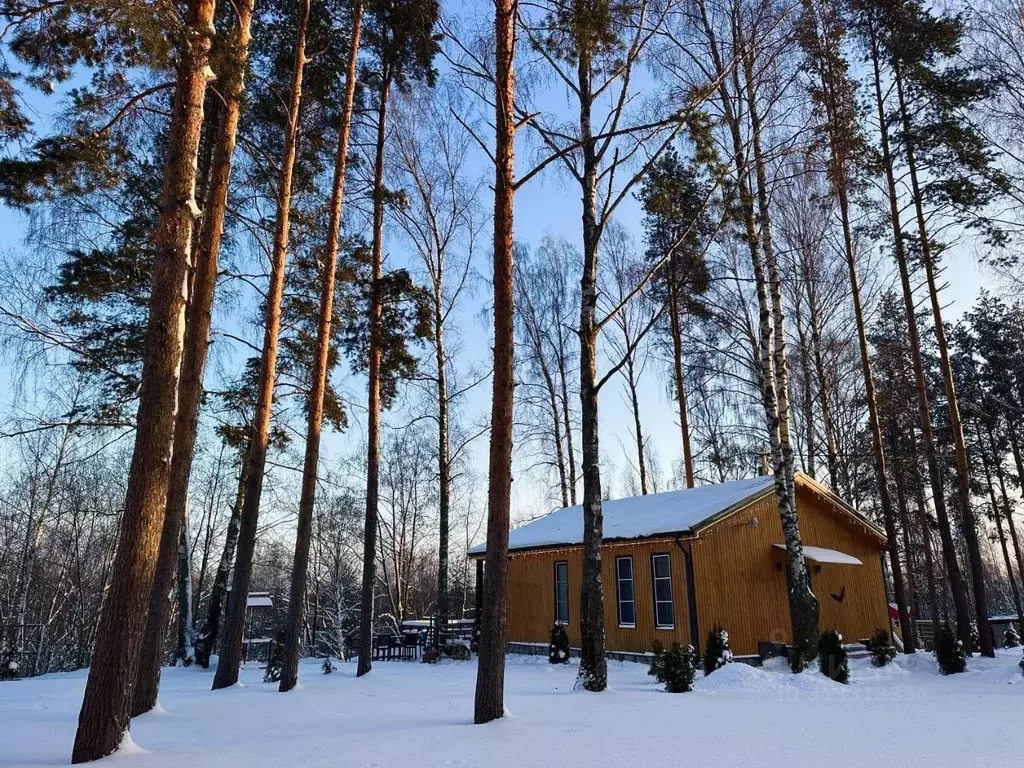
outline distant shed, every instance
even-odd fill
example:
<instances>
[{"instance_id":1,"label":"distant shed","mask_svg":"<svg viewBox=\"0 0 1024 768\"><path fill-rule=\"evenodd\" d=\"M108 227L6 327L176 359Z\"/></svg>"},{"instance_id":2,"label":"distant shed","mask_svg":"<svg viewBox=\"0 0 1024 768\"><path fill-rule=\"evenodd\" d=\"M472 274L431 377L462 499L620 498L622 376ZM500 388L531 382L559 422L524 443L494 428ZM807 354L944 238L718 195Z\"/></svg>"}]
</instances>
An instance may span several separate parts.
<instances>
[{"instance_id":1,"label":"distant shed","mask_svg":"<svg viewBox=\"0 0 1024 768\"><path fill-rule=\"evenodd\" d=\"M716 623L728 631L734 654L756 655L760 643L792 643L788 601L786 556L772 477L760 477L721 484L603 502L604 538L602 557L607 647L610 651L647 653L656 639L667 645L674 641L699 646ZM797 474L797 509L812 588L821 605L821 629L837 629L849 643L868 637L879 627L891 632L881 557L886 544L884 532L807 475ZM508 640L515 643L547 643L553 623L565 624L572 646L579 646L579 594L582 572L582 507L563 507L510 533ZM481 570L484 544L469 550Z\"/></svg>"}]
</instances>

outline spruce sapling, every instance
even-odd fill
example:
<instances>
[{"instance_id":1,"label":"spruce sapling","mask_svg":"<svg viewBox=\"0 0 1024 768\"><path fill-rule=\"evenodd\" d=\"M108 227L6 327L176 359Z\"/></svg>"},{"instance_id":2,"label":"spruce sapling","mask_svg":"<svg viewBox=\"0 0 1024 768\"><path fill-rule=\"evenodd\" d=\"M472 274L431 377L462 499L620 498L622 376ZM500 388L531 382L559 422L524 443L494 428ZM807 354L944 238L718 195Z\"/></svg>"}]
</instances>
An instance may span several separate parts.
<instances>
[{"instance_id":1,"label":"spruce sapling","mask_svg":"<svg viewBox=\"0 0 1024 768\"><path fill-rule=\"evenodd\" d=\"M733 655L729 645L729 635L721 626L716 624L708 635L703 660L704 675L708 675L729 663L733 660Z\"/></svg>"},{"instance_id":2,"label":"spruce sapling","mask_svg":"<svg viewBox=\"0 0 1024 768\"><path fill-rule=\"evenodd\" d=\"M845 684L849 681L850 675L847 653L843 645L841 634L834 629L821 634L818 643L818 652L819 668L822 673L837 682Z\"/></svg>"}]
</instances>

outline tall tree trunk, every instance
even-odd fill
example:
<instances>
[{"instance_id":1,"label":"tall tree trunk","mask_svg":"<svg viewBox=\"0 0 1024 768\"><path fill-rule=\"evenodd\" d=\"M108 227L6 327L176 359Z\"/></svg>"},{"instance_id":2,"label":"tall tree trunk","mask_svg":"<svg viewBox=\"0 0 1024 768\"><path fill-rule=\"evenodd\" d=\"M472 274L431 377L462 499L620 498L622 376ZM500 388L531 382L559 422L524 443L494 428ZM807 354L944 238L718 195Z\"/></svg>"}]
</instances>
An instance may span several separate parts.
<instances>
[{"instance_id":1,"label":"tall tree trunk","mask_svg":"<svg viewBox=\"0 0 1024 768\"><path fill-rule=\"evenodd\" d=\"M258 387L257 404L252 427L246 474L246 482L232 585L233 599L229 601L225 624L225 640L213 683L214 690L230 687L238 682L245 628L245 619L267 454L274 390L289 230L293 173L297 149L303 75L307 59L305 54L306 30L310 9L310 0L300 0L295 58L276 210L277 217L269 283L266 299L265 330Z\"/></svg>"},{"instance_id":2,"label":"tall tree trunk","mask_svg":"<svg viewBox=\"0 0 1024 768\"><path fill-rule=\"evenodd\" d=\"M914 143L909 137L911 133L910 117L903 93L902 78L898 66L894 61L894 78L904 136L904 146L918 228L922 258L938 348L946 398L946 405L955 452L958 497L963 521L962 532L967 545L974 594L975 614L981 654L990 657L994 656L994 647L989 625L987 605L985 570L979 542L978 524L971 504L970 469L945 329L923 203L916 165Z\"/></svg>"},{"instance_id":3,"label":"tall tree trunk","mask_svg":"<svg viewBox=\"0 0 1024 768\"><path fill-rule=\"evenodd\" d=\"M644 438L641 421L637 388L636 373L633 361L633 352L627 352L628 356L625 366L632 413L634 424L634 434L636 445L638 468L642 495L648 495L648 488ZM627 339L627 348L629 343Z\"/></svg>"},{"instance_id":4,"label":"tall tree trunk","mask_svg":"<svg viewBox=\"0 0 1024 768\"><path fill-rule=\"evenodd\" d=\"M802 397L802 405L806 445L806 459L805 466L807 474L814 479L816 475L816 444L812 381L811 351L808 342L803 315L803 304L801 299L797 298L794 302L795 318L801 375L803 380Z\"/></svg>"},{"instance_id":5,"label":"tall tree trunk","mask_svg":"<svg viewBox=\"0 0 1024 768\"><path fill-rule=\"evenodd\" d=\"M784 331L779 318L773 314L765 268L765 254L757 229L753 199L738 118L730 105L728 111L741 204L744 213L745 233L750 252L759 308L759 375L772 454L775 491L789 562L789 599L794 645L809 647L817 637L819 606L811 588L805 562L793 487L792 449L788 441L788 422L784 433L781 389L789 384L775 370L778 348L774 335ZM767 209L767 193L763 163L754 158L758 178L759 207L763 216ZM756 107L756 98L753 92L750 61L746 59L744 67L747 84L747 105ZM751 120L755 155L760 155L759 123ZM737 73L733 76L738 101L742 92ZM723 103L732 104L722 85ZM752 119L757 113L755 109L751 113Z\"/></svg>"},{"instance_id":6,"label":"tall tree trunk","mask_svg":"<svg viewBox=\"0 0 1024 768\"><path fill-rule=\"evenodd\" d=\"M916 438L911 428L911 439L910 444L916 492L916 503L919 525L921 530L930 607L931 613L933 645L940 630L940 609L939 592L936 584L932 540L930 523L927 513L927 508L925 496L925 482L918 463L918 455Z\"/></svg>"},{"instance_id":7,"label":"tall tree trunk","mask_svg":"<svg viewBox=\"0 0 1024 768\"><path fill-rule=\"evenodd\" d=\"M495 152L493 275L494 307L494 370L492 384L491 428L488 467L488 509L485 574L479 619L480 628L479 659L475 690L474 723L483 724L504 716L504 676L507 627L508 541L510 515L511 468L514 384L514 300L513 283L514 261L513 234L515 106L515 78L514 61L519 0L495 0Z\"/></svg>"},{"instance_id":8,"label":"tall tree trunk","mask_svg":"<svg viewBox=\"0 0 1024 768\"><path fill-rule=\"evenodd\" d=\"M557 363L560 383L562 420L566 444L565 451L568 469L568 476L569 504L575 506L577 502L577 469L572 429L568 383L568 376L566 368L566 351L562 342L561 330L559 332L559 347Z\"/></svg>"},{"instance_id":9,"label":"tall tree trunk","mask_svg":"<svg viewBox=\"0 0 1024 768\"><path fill-rule=\"evenodd\" d=\"M900 623L903 630L904 653L911 654L916 652L914 632L901 561L895 516L889 486L885 452L877 403L876 393L852 234L848 193L848 160L845 147L850 139L842 132L855 130L853 125L842 125L838 101L841 97L838 76L833 69L831 52L825 52L821 59L821 76L822 98L826 111L830 149L831 181L838 202L854 312L873 450L873 467L888 544L890 570Z\"/></svg>"},{"instance_id":10,"label":"tall tree trunk","mask_svg":"<svg viewBox=\"0 0 1024 768\"><path fill-rule=\"evenodd\" d=\"M993 514L997 529L997 533L1010 586L1017 617L1024 616L1024 609L1021 602L1021 596L1016 579L1014 575L1008 548L1007 539L1002 521L1002 514L997 500L991 466L993 462L998 466L999 460L996 444L993 439L991 428L987 426L988 445L991 452L991 457L987 454L986 449L982 445L982 435L980 425L976 424L976 428L979 445L979 450ZM1009 513L1008 499L1005 494L1005 486L1002 487L1004 508Z\"/></svg>"},{"instance_id":11,"label":"tall tree trunk","mask_svg":"<svg viewBox=\"0 0 1024 768\"><path fill-rule=\"evenodd\" d=\"M580 102L579 119L582 164L583 210L583 265L581 281L580 342L580 394L582 429L581 433L583 484L583 551L580 623L581 653L577 684L587 690L599 692L607 687L601 545L603 538L603 523L598 422L597 355L598 324L596 319L599 231L597 208L598 164L591 126L592 92L590 50L584 43L580 48L577 66L577 89Z\"/></svg>"},{"instance_id":12,"label":"tall tree trunk","mask_svg":"<svg viewBox=\"0 0 1024 768\"><path fill-rule=\"evenodd\" d=\"M1007 521L1013 544L1019 573L1024 584L1024 559L1016 525L1013 518L1013 508L1007 505ZM1012 424L1007 424L1007 430L1013 455L1018 472L1018 478L1024 482L1024 463L1018 439Z\"/></svg>"},{"instance_id":13,"label":"tall tree trunk","mask_svg":"<svg viewBox=\"0 0 1024 768\"><path fill-rule=\"evenodd\" d=\"M327 383L332 318L349 140L357 75L357 63L363 11L363 0L356 0L353 9L352 30L346 74L346 84L339 129L339 141L336 156L329 224L323 264L316 356L311 373L312 387L307 400L307 431L288 615L285 627L285 645L282 662L279 690L286 693L297 685L304 601L320 449L324 397Z\"/></svg>"},{"instance_id":14,"label":"tall tree trunk","mask_svg":"<svg viewBox=\"0 0 1024 768\"><path fill-rule=\"evenodd\" d=\"M109 755L119 747L127 733L148 604L164 520L182 350L189 255L194 222L196 170L207 84L212 75L208 64L213 28L214 0L193 0L189 5L184 28L165 161L160 214L153 240L155 254L135 441L113 570L98 625L98 635L103 641L96 644L80 713L71 762L86 762Z\"/></svg>"},{"instance_id":15,"label":"tall tree trunk","mask_svg":"<svg viewBox=\"0 0 1024 768\"><path fill-rule=\"evenodd\" d=\"M177 642L177 660L185 666L190 666L194 661L195 632L192 611L192 573L189 540L189 522L187 512L180 530L178 549L177 582L178 623Z\"/></svg>"},{"instance_id":16,"label":"tall tree trunk","mask_svg":"<svg viewBox=\"0 0 1024 768\"><path fill-rule=\"evenodd\" d=\"M368 363L368 377L367 478L360 622L360 647L357 671L357 676L363 676L371 670L374 605L376 543L378 523L380 442L380 396L382 313L381 281L382 277L384 201L385 190L383 176L384 170L387 109L392 81L391 71L388 67L381 86L377 116L376 152L374 168L373 206L372 277Z\"/></svg>"},{"instance_id":17,"label":"tall tree trunk","mask_svg":"<svg viewBox=\"0 0 1024 768\"><path fill-rule=\"evenodd\" d=\"M825 431L826 453L826 462L829 475L829 483L834 492L839 490L839 463L835 437L835 429L829 393L829 383L826 375L822 348L821 325L817 300L817 292L812 285L812 281L807 279L808 306L810 317L811 338L815 375L817 380L821 412Z\"/></svg>"},{"instance_id":18,"label":"tall tree trunk","mask_svg":"<svg viewBox=\"0 0 1024 768\"><path fill-rule=\"evenodd\" d=\"M910 514L904 475L898 467L894 472L894 482L896 489L897 503L901 524L901 535L904 551L906 555L906 581L907 603L913 610L908 609L910 624L902 625L905 645L907 632L911 632L913 645L915 649L920 646L917 621L920 617L920 606L918 600L919 595L916 585L916 578L914 572L914 562L911 535ZM898 430L893 426L889 429L891 436L890 446L894 457L898 456L899 448Z\"/></svg>"},{"instance_id":19,"label":"tall tree trunk","mask_svg":"<svg viewBox=\"0 0 1024 768\"><path fill-rule=\"evenodd\" d=\"M447 353L445 344L443 303L444 265L443 260L439 255L434 302L435 311L434 324L434 341L437 375L438 423L438 561L435 645L442 649L447 641L449 611L449 545L451 469L449 434L449 396L447 374Z\"/></svg>"},{"instance_id":20,"label":"tall tree trunk","mask_svg":"<svg viewBox=\"0 0 1024 768\"><path fill-rule=\"evenodd\" d=\"M871 52L875 98L879 123L883 166L885 170L896 260L898 265L908 327L908 339L911 350L922 435L932 494L943 552L945 568L956 614L958 635L965 648L971 647L971 622L966 586L958 561L945 499L942 479L933 432L931 416L916 315L916 304L910 280L907 256L904 244L894 169L888 134L888 123L882 91L878 44L871 29Z\"/></svg>"},{"instance_id":21,"label":"tall tree trunk","mask_svg":"<svg viewBox=\"0 0 1024 768\"><path fill-rule=\"evenodd\" d=\"M999 485L1003 511L1008 522L1015 551L1019 577L1024 580L1024 569L1022 565L1021 552L1012 518L1013 507L1008 496L1003 468L992 428L988 424L988 438L997 480ZM1007 571L1015 596L1015 602L1019 617L1024 617L1024 613L1021 609L1021 602L1007 549L1006 538L1002 529L1001 517L997 516L996 520L1000 539L1003 550Z\"/></svg>"},{"instance_id":22,"label":"tall tree trunk","mask_svg":"<svg viewBox=\"0 0 1024 768\"><path fill-rule=\"evenodd\" d=\"M211 178L195 256L195 264L187 316L166 512L157 562L132 708L133 717L148 711L156 706L164 644L170 615L170 592L178 559L178 540L186 512L203 388L203 377L209 342L220 245L227 205L231 167L244 88L244 80L254 0L243 0L235 6L238 14L230 49L235 54L228 71L221 73L224 100L212 145Z\"/></svg>"},{"instance_id":23,"label":"tall tree trunk","mask_svg":"<svg viewBox=\"0 0 1024 768\"><path fill-rule=\"evenodd\" d=\"M669 295L670 329L672 338L673 354L673 377L680 420L680 427L683 451L684 471L687 488L694 488L694 476L686 395L686 388L683 367L682 333L680 325L677 289L674 276L676 272L673 264L671 271L673 275L669 287Z\"/></svg>"},{"instance_id":24,"label":"tall tree trunk","mask_svg":"<svg viewBox=\"0 0 1024 768\"><path fill-rule=\"evenodd\" d=\"M221 619L239 533L241 513L244 503L249 450L248 446L241 454L239 465L239 474L236 495L231 508L221 557L215 574L203 627L197 638L195 655L197 663L205 669L209 667L211 657L217 648Z\"/></svg>"}]
</instances>

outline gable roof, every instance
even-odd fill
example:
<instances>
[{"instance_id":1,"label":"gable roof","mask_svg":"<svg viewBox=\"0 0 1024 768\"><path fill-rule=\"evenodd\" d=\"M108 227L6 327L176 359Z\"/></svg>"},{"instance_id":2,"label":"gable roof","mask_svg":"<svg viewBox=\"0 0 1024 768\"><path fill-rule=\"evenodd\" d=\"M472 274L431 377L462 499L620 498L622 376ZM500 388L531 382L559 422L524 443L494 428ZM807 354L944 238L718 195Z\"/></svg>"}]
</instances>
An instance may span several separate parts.
<instances>
[{"instance_id":1,"label":"gable roof","mask_svg":"<svg viewBox=\"0 0 1024 768\"><path fill-rule=\"evenodd\" d=\"M635 539L667 534L690 533L712 519L738 505L758 498L773 489L773 477L767 476L687 489L606 501L602 502L604 540ZM582 505L558 509L510 532L509 551L549 546L582 544L583 520ZM480 544L468 550L470 555L486 553L486 544Z\"/></svg>"},{"instance_id":2,"label":"gable roof","mask_svg":"<svg viewBox=\"0 0 1024 768\"><path fill-rule=\"evenodd\" d=\"M640 539L666 535L692 535L714 523L724 516L773 492L774 480L773 476L760 476L730 482L602 502L604 541ZM582 545L583 519L582 505L577 505L556 510L511 531L509 538L509 551L557 546ZM876 536L885 539L880 529L826 488L802 473L797 472L797 484L807 487L828 502L835 510L852 517ZM481 543L467 550L470 556L486 554L486 543Z\"/></svg>"}]
</instances>

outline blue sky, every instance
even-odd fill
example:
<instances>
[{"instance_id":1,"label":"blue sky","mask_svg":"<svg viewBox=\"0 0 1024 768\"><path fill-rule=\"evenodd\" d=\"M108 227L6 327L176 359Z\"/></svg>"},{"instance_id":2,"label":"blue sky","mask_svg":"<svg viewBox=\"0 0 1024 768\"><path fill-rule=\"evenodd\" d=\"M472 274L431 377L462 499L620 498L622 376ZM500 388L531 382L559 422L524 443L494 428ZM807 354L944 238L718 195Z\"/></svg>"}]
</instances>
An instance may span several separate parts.
<instances>
[{"instance_id":1,"label":"blue sky","mask_svg":"<svg viewBox=\"0 0 1024 768\"><path fill-rule=\"evenodd\" d=\"M577 244L581 236L579 187L555 165L518 192L515 207L515 239L534 247L546 233L561 236ZM675 408L665 395L665 372L652 362L642 383L642 418L651 443L659 455L666 480L671 474L671 465L681 457ZM601 450L614 465L623 465L623 450L632 455L632 418L622 396L622 379L611 380L601 394ZM951 321L970 305L987 279L967 247L954 247L946 264L945 278L950 284L943 297ZM490 329L480 310L489 303L486 286L481 286L459 314L466 360L486 365L490 349ZM0 248L6 251L24 248L28 222L26 215L0 206ZM530 479L523 477L515 486L516 515L521 518L535 515L551 506ZM327 438L328 457L356 449L361 444L363 423L361 410L353 411L353 423L348 433ZM465 402L465 419L476 420L489 413L490 384L478 387ZM621 206L617 218L639 240L641 229L640 208L632 198ZM58 100L34 94L29 101L39 125L44 127ZM359 404L365 396L364 379L339 371L335 377ZM534 158L535 146L524 130L517 145L517 165L521 172ZM542 109L563 112L567 106L565 95L551 88L542 95L539 105ZM473 452L473 462L481 479L479 495L483 502L483 478L486 473L486 439L478 440ZM476 257L476 270L485 275L489 268L489 229L484 230L481 237L482 247ZM389 252L396 263L412 263L409 249L397 238L389 239ZM0 403L9 402L10 382L9 370L0 370L0 384L6 392ZM607 478L615 495L623 494L620 471ZM485 159L472 145L466 151L475 152L477 168L483 173L490 171ZM408 412L388 415L394 425L408 421ZM488 212L490 204L486 187L480 209Z\"/></svg>"}]
</instances>

